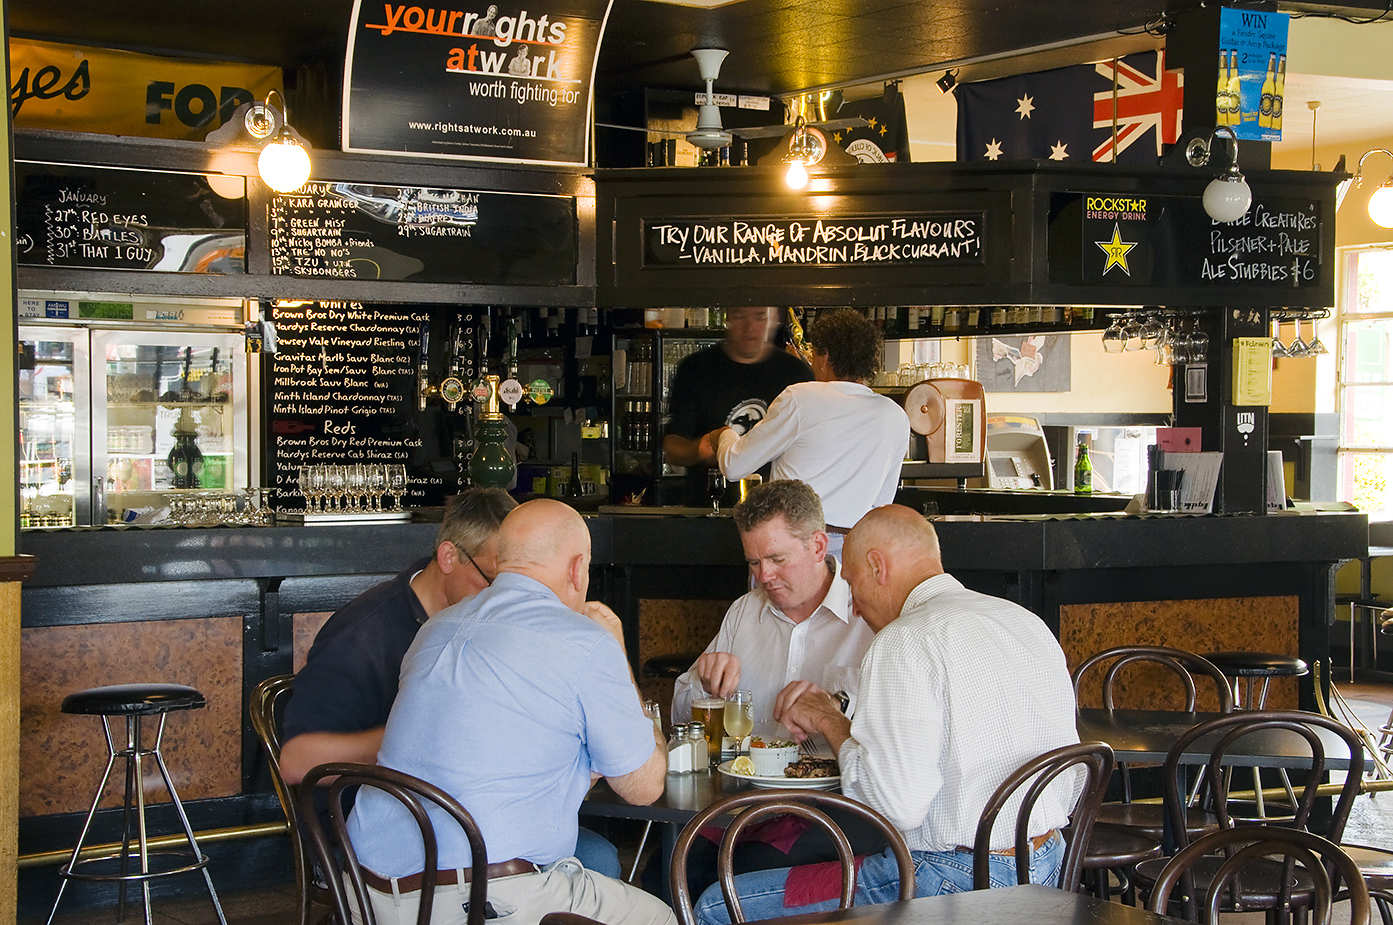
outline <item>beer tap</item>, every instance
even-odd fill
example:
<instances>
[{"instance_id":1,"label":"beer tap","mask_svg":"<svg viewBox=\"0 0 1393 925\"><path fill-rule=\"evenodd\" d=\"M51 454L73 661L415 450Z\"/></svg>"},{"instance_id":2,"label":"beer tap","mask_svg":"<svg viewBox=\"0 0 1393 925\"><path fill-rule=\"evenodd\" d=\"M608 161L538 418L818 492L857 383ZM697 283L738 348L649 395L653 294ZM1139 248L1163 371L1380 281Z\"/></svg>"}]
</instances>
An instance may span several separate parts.
<instances>
[{"instance_id":1,"label":"beer tap","mask_svg":"<svg viewBox=\"0 0 1393 925\"><path fill-rule=\"evenodd\" d=\"M420 356L418 370L418 407L420 411L425 412L429 398L440 394L440 389L429 382L429 364L428 360L429 340L429 322L422 322L420 330Z\"/></svg>"},{"instance_id":2,"label":"beer tap","mask_svg":"<svg viewBox=\"0 0 1393 925\"><path fill-rule=\"evenodd\" d=\"M449 410L453 413L466 394L463 378L464 357L463 338L463 321L457 320L452 328L451 351L448 376L440 382L439 393L446 403Z\"/></svg>"}]
</instances>

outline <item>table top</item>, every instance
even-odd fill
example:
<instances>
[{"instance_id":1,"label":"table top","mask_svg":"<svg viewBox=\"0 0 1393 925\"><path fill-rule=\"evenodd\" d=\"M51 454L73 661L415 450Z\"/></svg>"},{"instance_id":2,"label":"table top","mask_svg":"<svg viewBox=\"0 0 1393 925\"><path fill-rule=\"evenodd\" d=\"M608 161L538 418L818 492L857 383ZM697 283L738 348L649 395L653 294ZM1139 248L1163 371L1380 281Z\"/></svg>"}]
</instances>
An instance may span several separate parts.
<instances>
[{"instance_id":1,"label":"table top","mask_svg":"<svg viewBox=\"0 0 1393 925\"><path fill-rule=\"evenodd\" d=\"M765 921L782 925L1017 925L1022 921L1034 925L1169 925L1183 920L1152 913L1140 908L1037 885L1024 885L849 908L830 912L799 915Z\"/></svg>"},{"instance_id":2,"label":"table top","mask_svg":"<svg viewBox=\"0 0 1393 925\"><path fill-rule=\"evenodd\" d=\"M1077 716L1077 729L1081 741L1103 741L1112 746L1119 761L1162 763L1178 737L1193 726L1222 714L1199 712L1080 709ZM653 803L646 806L631 805L615 794L604 780L597 782L585 799L580 814L682 824L720 798L751 789L752 785L710 769L693 773L668 775L664 793ZM1265 730L1245 737L1227 754L1226 765L1298 768L1309 766L1310 752L1303 738L1281 730ZM1343 770L1349 767L1349 754L1342 740L1326 730L1317 730L1326 748L1327 769ZM1183 758L1186 765L1207 764L1213 738L1208 737L1198 740ZM1365 755L1366 768L1372 768L1372 759Z\"/></svg>"},{"instance_id":3,"label":"table top","mask_svg":"<svg viewBox=\"0 0 1393 925\"><path fill-rule=\"evenodd\" d=\"M1164 761L1177 738L1192 726L1217 717L1222 714L1199 712L1079 709L1077 719L1077 728L1081 741L1103 741L1111 745L1119 761L1159 763ZM1225 765L1297 768L1309 766L1311 752L1304 739L1284 730L1263 730L1240 739L1226 756ZM1327 769L1342 770L1349 768L1349 750L1340 738L1324 729L1316 729L1325 747ZM1215 738L1208 736L1196 741L1184 756L1183 764L1195 765L1207 762ZM1365 756L1366 767L1371 766L1371 759Z\"/></svg>"}]
</instances>

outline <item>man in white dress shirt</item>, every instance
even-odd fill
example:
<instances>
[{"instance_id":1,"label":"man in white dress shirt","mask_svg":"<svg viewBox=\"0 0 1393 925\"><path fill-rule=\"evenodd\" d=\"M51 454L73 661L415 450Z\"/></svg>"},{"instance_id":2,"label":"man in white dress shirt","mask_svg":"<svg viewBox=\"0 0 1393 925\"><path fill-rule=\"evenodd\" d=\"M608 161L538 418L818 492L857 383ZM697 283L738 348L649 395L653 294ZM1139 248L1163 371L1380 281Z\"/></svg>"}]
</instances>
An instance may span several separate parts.
<instances>
[{"instance_id":1,"label":"man in white dress shirt","mask_svg":"<svg viewBox=\"0 0 1393 925\"><path fill-rule=\"evenodd\" d=\"M862 663L861 703L853 721L844 716L828 693L805 683L782 691L774 715L800 739L813 732L823 734L839 757L843 792L885 814L905 837L914 857L917 896L972 890L972 845L979 815L993 791L1022 763L1053 748L1076 742L1074 697L1062 649L1040 618L1014 603L968 590L944 572L936 534L924 517L908 508L894 505L874 509L851 530L844 551L844 574L851 587L856 610L877 633ZM818 887L787 869L742 874L735 881L749 920L835 909L838 898L822 899ZM1056 881L1064 847L1057 828L1067 823L1079 784L1062 778L1044 791L1032 817L1031 882L1050 884ZM898 869L890 852L866 857L857 876L857 905L898 899ZM994 887L1015 884L1014 815L1003 812L992 835L991 879ZM698 920L708 925L729 921L718 886L707 890L697 905Z\"/></svg>"},{"instance_id":2,"label":"man in white dress shirt","mask_svg":"<svg viewBox=\"0 0 1393 925\"><path fill-rule=\"evenodd\" d=\"M690 720L692 701L706 694L723 698L736 689L752 690L756 723L772 720L776 696L791 683L804 680L839 696L850 713L858 697L860 660L874 636L870 627L852 612L850 590L835 559L827 555L827 542L820 499L806 483L795 481L774 481L757 486L733 513L756 588L732 603L716 636L690 669L677 679L671 712L676 723Z\"/></svg>"},{"instance_id":3,"label":"man in white dress shirt","mask_svg":"<svg viewBox=\"0 0 1393 925\"><path fill-rule=\"evenodd\" d=\"M727 479L740 479L772 461L771 480L797 479L808 483L820 498L831 537L831 553L838 556L845 533L871 508L893 502L911 435L906 411L896 402L872 391L867 384L880 366L883 338L863 313L853 308L820 312L808 335L815 381L790 385L776 398L761 421L742 435L725 426L705 435L702 445L713 453Z\"/></svg>"}]
</instances>

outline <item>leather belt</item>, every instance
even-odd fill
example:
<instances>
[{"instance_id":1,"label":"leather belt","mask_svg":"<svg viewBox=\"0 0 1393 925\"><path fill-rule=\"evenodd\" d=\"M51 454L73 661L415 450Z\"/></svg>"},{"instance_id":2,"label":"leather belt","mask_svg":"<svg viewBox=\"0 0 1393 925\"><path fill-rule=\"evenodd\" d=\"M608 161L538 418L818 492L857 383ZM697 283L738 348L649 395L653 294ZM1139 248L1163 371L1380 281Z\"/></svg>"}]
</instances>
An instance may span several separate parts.
<instances>
[{"instance_id":1,"label":"leather belt","mask_svg":"<svg viewBox=\"0 0 1393 925\"><path fill-rule=\"evenodd\" d=\"M1030 838L1030 845L1032 853L1047 844L1058 830L1053 829L1040 835ZM1006 849L993 850L989 853L995 855L1013 857L1017 854L1014 846ZM973 854L974 848L963 846L958 846L955 851Z\"/></svg>"},{"instance_id":2,"label":"leather belt","mask_svg":"<svg viewBox=\"0 0 1393 925\"><path fill-rule=\"evenodd\" d=\"M829 525L825 525L824 532L832 534L843 535L849 534L850 528L841 527Z\"/></svg>"},{"instance_id":3,"label":"leather belt","mask_svg":"<svg viewBox=\"0 0 1393 925\"><path fill-rule=\"evenodd\" d=\"M402 893L415 892L421 890L423 874L419 873L399 878L385 878L364 867L362 871L365 882L374 889L384 893L393 893L392 880L396 880L398 891ZM490 864L487 868L488 879L534 873L539 871L537 865L532 862L521 859L512 859L507 861ZM462 872L452 869L436 871L436 886L454 885L458 883L470 883L472 879L472 870L466 867Z\"/></svg>"}]
</instances>

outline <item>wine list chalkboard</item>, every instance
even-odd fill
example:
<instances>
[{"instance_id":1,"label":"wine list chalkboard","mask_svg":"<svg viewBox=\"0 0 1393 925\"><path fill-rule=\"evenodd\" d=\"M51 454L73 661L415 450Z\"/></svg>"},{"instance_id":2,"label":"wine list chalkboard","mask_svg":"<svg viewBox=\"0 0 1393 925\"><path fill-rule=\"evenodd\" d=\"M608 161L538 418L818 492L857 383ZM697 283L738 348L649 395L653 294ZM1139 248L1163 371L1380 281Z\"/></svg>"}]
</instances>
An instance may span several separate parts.
<instances>
[{"instance_id":1,"label":"wine list chalkboard","mask_svg":"<svg viewBox=\"0 0 1393 925\"><path fill-rule=\"evenodd\" d=\"M274 195L269 208L271 272L295 277L453 283L536 285L574 285L578 259L575 197L309 181L299 191Z\"/></svg>"},{"instance_id":2,"label":"wine list chalkboard","mask_svg":"<svg viewBox=\"0 0 1393 925\"><path fill-rule=\"evenodd\" d=\"M953 265L981 264L984 259L983 240L984 212L966 212L881 215L772 217L768 216L647 218L642 221L644 267L725 267L806 266L829 267Z\"/></svg>"},{"instance_id":3,"label":"wine list chalkboard","mask_svg":"<svg viewBox=\"0 0 1393 925\"><path fill-rule=\"evenodd\" d=\"M81 167L22 161L15 164L16 253L20 265L216 274L245 274L246 218L245 196L228 200L213 190L206 175L118 168ZM222 178L240 186L242 178Z\"/></svg>"},{"instance_id":4,"label":"wine list chalkboard","mask_svg":"<svg viewBox=\"0 0 1393 925\"><path fill-rule=\"evenodd\" d=\"M430 318L423 307L406 305L366 305L354 302L314 302L274 306L273 317L277 329L278 351L267 358L267 393L270 397L265 438L268 484L277 489L278 506L285 511L304 507L297 480L299 466L318 464L399 463L407 465L410 484L404 502L408 507L443 504L445 485L422 464L421 419L416 397L422 326Z\"/></svg>"}]
</instances>

